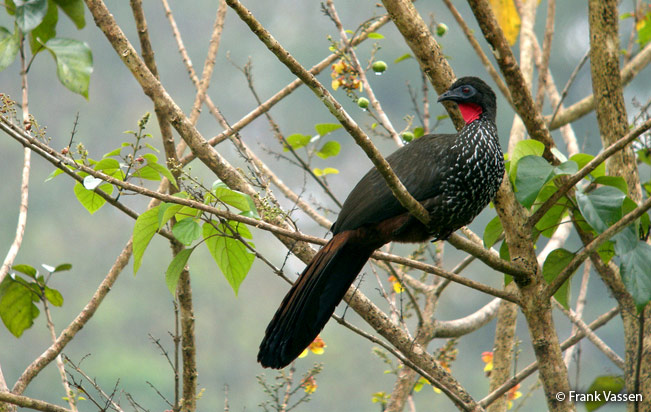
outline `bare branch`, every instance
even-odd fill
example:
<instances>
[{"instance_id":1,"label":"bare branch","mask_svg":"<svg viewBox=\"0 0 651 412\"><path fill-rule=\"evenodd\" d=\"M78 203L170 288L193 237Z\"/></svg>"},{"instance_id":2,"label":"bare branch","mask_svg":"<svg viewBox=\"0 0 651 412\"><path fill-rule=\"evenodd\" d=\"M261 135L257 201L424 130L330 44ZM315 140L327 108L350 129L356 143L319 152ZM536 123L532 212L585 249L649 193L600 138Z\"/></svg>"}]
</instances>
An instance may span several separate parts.
<instances>
[{"instance_id":1,"label":"bare branch","mask_svg":"<svg viewBox=\"0 0 651 412\"><path fill-rule=\"evenodd\" d=\"M11 391L16 395L22 394L26 387L39 372L60 354L65 347L76 335L79 330L88 322L112 287L121 272L127 264L132 253L132 241L130 239L116 260L106 276L82 311L76 317L60 334L56 341L42 354L29 365L16 382Z\"/></svg>"},{"instance_id":2,"label":"bare branch","mask_svg":"<svg viewBox=\"0 0 651 412\"><path fill-rule=\"evenodd\" d=\"M432 338L450 338L459 337L473 332L479 329L494 319L497 314L501 299L496 298L475 312L462 318L448 321L440 321L436 323L435 329Z\"/></svg>"},{"instance_id":3,"label":"bare branch","mask_svg":"<svg viewBox=\"0 0 651 412\"><path fill-rule=\"evenodd\" d=\"M625 361L607 345L604 341L600 339L574 311L568 310L555 300L554 301L555 305L571 320L573 324L577 326L586 336L590 342L591 342L615 364L619 369L624 370L625 368Z\"/></svg>"},{"instance_id":4,"label":"bare branch","mask_svg":"<svg viewBox=\"0 0 651 412\"><path fill-rule=\"evenodd\" d=\"M431 33L428 26L422 18L410 0L383 0L383 4L409 47L420 64L422 70L427 76L438 94L444 93L452 83L455 77L452 69L443 54L440 47ZM460 129L466 124L455 104L443 103L457 129Z\"/></svg>"},{"instance_id":5,"label":"bare branch","mask_svg":"<svg viewBox=\"0 0 651 412\"><path fill-rule=\"evenodd\" d=\"M595 107L594 95L591 95L563 110L560 110L554 119L550 124L550 116L545 117L545 121L549 123L549 128L553 130L561 126L572 122L591 112ZM647 43L647 45L627 64L621 69L621 81L622 85L626 85L643 69L651 62L651 43Z\"/></svg>"},{"instance_id":6,"label":"bare branch","mask_svg":"<svg viewBox=\"0 0 651 412\"><path fill-rule=\"evenodd\" d=\"M22 407L36 410L46 412L71 412L71 410L52 404L47 402L8 392L0 392L0 402L5 402Z\"/></svg>"},{"instance_id":7,"label":"bare branch","mask_svg":"<svg viewBox=\"0 0 651 412\"><path fill-rule=\"evenodd\" d=\"M498 64L507 84L512 92L512 99L517 112L524 123L529 134L532 138L541 142L545 145L544 157L549 161L555 164L557 160L550 150L556 146L553 140L541 114L536 106L523 75L519 67L508 42L495 18L491 8L486 0L469 0L468 2L486 39L494 49Z\"/></svg>"},{"instance_id":8,"label":"bare branch","mask_svg":"<svg viewBox=\"0 0 651 412\"><path fill-rule=\"evenodd\" d=\"M339 121L372 161L378 171L386 181L393 194L408 211L421 222L427 226L430 219L429 214L421 204L415 199L411 195L393 172L387 161L372 143L366 134L346 112L326 88L275 40L272 36L238 0L226 0L229 5L261 40L289 70L302 80L326 106L333 116Z\"/></svg>"},{"instance_id":9,"label":"bare branch","mask_svg":"<svg viewBox=\"0 0 651 412\"><path fill-rule=\"evenodd\" d=\"M497 389L493 391L480 401L479 404L485 407L489 405L516 385L538 370L538 362L535 361L523 369ZM602 315L587 326L593 331L594 331L605 324L613 318L619 313L619 308L615 307ZM561 349L564 350L574 345L586 336L582 331L578 331L560 344Z\"/></svg>"}]
</instances>

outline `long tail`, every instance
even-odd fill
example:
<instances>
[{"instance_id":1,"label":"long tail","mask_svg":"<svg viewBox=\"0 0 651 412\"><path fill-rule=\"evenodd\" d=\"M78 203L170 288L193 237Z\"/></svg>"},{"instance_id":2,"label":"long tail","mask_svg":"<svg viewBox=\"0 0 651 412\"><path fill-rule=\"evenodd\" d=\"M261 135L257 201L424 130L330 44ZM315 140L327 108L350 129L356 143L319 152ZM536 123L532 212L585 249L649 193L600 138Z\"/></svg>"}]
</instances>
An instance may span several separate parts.
<instances>
[{"instance_id":1,"label":"long tail","mask_svg":"<svg viewBox=\"0 0 651 412\"><path fill-rule=\"evenodd\" d=\"M258 354L258 360L264 367L283 368L293 361L316 337L323 328L350 286L376 248L366 242L358 242L355 231L346 231L337 234L317 253L287 294L268 326Z\"/></svg>"}]
</instances>

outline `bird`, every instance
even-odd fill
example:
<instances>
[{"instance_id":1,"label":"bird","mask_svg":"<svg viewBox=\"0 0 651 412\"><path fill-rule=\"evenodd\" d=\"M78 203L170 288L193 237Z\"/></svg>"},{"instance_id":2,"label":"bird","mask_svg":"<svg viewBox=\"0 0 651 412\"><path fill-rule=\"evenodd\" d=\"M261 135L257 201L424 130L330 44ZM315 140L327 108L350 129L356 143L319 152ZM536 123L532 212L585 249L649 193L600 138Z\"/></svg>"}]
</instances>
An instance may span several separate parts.
<instances>
[{"instance_id":1,"label":"bird","mask_svg":"<svg viewBox=\"0 0 651 412\"><path fill-rule=\"evenodd\" d=\"M456 230L470 223L494 198L501 184L504 173L504 156L500 146L496 124L496 96L492 89L478 77L461 77L438 97L438 102L449 101L457 104L466 124L457 134L426 134L398 149L386 158L392 169L412 196L422 204L429 213L430 223L426 226L408 212L394 196L380 173L374 168L364 175L347 197L335 222L330 229L333 236L315 255L286 295L267 328L259 348L258 361L263 367L281 369L288 365L302 353L321 331L350 286L375 250L390 242L414 243L447 239Z\"/></svg>"}]
</instances>

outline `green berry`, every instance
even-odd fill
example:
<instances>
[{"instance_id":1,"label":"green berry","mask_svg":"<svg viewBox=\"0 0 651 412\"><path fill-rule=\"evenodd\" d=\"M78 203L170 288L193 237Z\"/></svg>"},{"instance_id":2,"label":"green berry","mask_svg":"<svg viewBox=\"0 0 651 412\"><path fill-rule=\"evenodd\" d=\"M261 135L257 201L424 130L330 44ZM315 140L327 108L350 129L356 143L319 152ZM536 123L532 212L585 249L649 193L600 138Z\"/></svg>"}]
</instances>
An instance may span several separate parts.
<instances>
[{"instance_id":1,"label":"green berry","mask_svg":"<svg viewBox=\"0 0 651 412\"><path fill-rule=\"evenodd\" d=\"M414 134L411 132L407 131L407 132L402 133L401 138L406 142L411 142L414 138Z\"/></svg>"},{"instance_id":2,"label":"green berry","mask_svg":"<svg viewBox=\"0 0 651 412\"><path fill-rule=\"evenodd\" d=\"M357 104L360 108L364 109L368 108L369 104L369 100L366 98L362 97L357 100Z\"/></svg>"},{"instance_id":3,"label":"green berry","mask_svg":"<svg viewBox=\"0 0 651 412\"><path fill-rule=\"evenodd\" d=\"M382 61L376 61L372 64L372 68L374 72L379 73L385 72L388 66L386 62Z\"/></svg>"},{"instance_id":4,"label":"green berry","mask_svg":"<svg viewBox=\"0 0 651 412\"><path fill-rule=\"evenodd\" d=\"M446 34L448 30L448 26L447 25L443 23L439 23L436 28L436 34L440 37L441 37Z\"/></svg>"}]
</instances>

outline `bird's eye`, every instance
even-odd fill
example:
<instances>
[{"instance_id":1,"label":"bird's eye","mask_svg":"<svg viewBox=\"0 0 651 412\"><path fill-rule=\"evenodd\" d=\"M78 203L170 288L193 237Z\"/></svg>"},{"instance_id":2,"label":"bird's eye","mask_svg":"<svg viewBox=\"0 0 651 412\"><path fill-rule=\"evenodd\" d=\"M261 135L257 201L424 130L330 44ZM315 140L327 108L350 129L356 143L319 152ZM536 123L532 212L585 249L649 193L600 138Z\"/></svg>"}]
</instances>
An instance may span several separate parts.
<instances>
[{"instance_id":1,"label":"bird's eye","mask_svg":"<svg viewBox=\"0 0 651 412\"><path fill-rule=\"evenodd\" d=\"M468 87L464 87L463 86L462 91L464 94L468 94L470 92L470 88Z\"/></svg>"}]
</instances>

